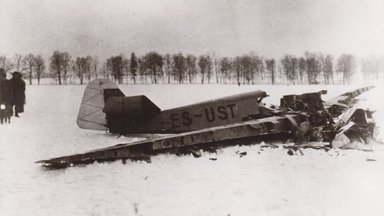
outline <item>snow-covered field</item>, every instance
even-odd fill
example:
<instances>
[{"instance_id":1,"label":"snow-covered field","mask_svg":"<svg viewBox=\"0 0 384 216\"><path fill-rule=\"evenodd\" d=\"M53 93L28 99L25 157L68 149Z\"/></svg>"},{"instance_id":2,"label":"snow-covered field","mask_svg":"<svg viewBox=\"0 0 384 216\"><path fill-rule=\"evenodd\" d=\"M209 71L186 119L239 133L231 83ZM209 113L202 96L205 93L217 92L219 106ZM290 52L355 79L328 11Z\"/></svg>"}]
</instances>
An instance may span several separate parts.
<instances>
[{"instance_id":1,"label":"snow-covered field","mask_svg":"<svg viewBox=\"0 0 384 216\"><path fill-rule=\"evenodd\" d=\"M328 151L304 150L304 155L289 156L286 149L278 148L262 148L258 145L250 146L235 146L220 150L217 154L205 153L199 159L192 156L159 155L152 158L152 163L140 162L92 164L84 167L73 167L62 170L46 170L33 162L38 160L75 153L129 141L133 139L129 137L118 137L105 132L81 130L76 126L76 119L79 106L85 86L76 85L62 86L27 86L27 99L26 112L19 118L12 118L12 124L0 125L0 215L194 215L367 215L384 215L384 145L374 143L367 147L373 151L345 150L334 150ZM329 93L322 98L330 98L359 86L263 86L167 85L131 85L119 87L128 95L145 94L161 108L165 109L222 96L259 89L265 90L270 96L265 102L278 104L280 97L284 94L297 93L327 89ZM384 88L380 86L363 95L366 100L360 104L378 110L375 117L379 125L384 127L384 113L382 95ZM243 157L239 157L238 151L248 153ZM383 133L379 133L378 139L383 140Z\"/></svg>"}]
</instances>

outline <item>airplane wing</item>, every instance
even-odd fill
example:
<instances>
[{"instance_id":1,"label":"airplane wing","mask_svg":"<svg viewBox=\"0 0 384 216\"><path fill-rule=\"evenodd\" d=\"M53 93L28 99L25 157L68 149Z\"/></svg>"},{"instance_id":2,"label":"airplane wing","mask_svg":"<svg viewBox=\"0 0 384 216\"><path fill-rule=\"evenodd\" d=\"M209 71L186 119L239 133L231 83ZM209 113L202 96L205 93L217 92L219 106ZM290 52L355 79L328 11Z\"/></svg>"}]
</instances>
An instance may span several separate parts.
<instances>
[{"instance_id":1,"label":"airplane wing","mask_svg":"<svg viewBox=\"0 0 384 216\"><path fill-rule=\"evenodd\" d=\"M133 159L148 159L149 155L153 155L162 152L189 152L187 150L196 146L202 149L236 144L246 144L248 142L275 140L284 141L294 136L294 132L298 125L307 120L306 116L299 114L291 114L293 115L277 116L243 122L229 125L210 128L152 139L130 143L122 144L78 154L38 161L37 163L43 163L45 167L62 168L79 164L86 164L94 162L111 161L122 159L122 160Z\"/></svg>"},{"instance_id":2,"label":"airplane wing","mask_svg":"<svg viewBox=\"0 0 384 216\"><path fill-rule=\"evenodd\" d=\"M351 91L347 92L336 97L328 100L324 104L329 106L335 104L342 106L351 107L358 101L357 97L365 92L366 92L374 88L374 86L370 86L361 88Z\"/></svg>"}]
</instances>

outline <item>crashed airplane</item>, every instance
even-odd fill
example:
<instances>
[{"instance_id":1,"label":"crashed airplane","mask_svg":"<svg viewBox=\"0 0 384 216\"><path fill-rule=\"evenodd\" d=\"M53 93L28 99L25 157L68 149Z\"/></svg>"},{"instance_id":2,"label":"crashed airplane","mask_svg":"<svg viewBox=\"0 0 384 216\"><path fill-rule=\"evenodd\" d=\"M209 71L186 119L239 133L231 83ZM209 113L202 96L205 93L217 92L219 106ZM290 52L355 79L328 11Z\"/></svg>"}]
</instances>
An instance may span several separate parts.
<instances>
[{"instance_id":1,"label":"crashed airplane","mask_svg":"<svg viewBox=\"0 0 384 216\"><path fill-rule=\"evenodd\" d=\"M287 95L281 98L279 107L266 108L262 101L268 94L263 91L254 91L167 110L162 110L152 102L144 95L127 97L120 90L114 82L103 79L96 79L88 84L85 90L77 120L78 127L85 129L102 130L120 134L165 134L158 137L136 142L121 144L84 153L37 161L50 168L63 168L75 165L97 162L121 160L144 160L149 161L151 155L167 152L179 154L196 154L196 150L204 150L213 151L220 147L237 144L250 144L262 141L276 141L285 142L290 140L299 146L312 141L328 143L329 147L342 147L352 142L367 143L373 136L375 124L372 120L372 111L354 108L360 94L369 90L374 87L367 87L348 92L325 102L320 97L328 92L323 91L298 95Z\"/></svg>"}]
</instances>

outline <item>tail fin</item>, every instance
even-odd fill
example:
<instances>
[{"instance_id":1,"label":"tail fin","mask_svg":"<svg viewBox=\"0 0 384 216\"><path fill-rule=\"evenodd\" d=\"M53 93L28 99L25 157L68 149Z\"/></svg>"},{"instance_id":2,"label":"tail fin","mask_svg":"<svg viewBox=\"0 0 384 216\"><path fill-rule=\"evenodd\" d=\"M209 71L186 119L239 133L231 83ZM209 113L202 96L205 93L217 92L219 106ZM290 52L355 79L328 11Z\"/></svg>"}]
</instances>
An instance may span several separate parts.
<instances>
[{"instance_id":1,"label":"tail fin","mask_svg":"<svg viewBox=\"0 0 384 216\"><path fill-rule=\"evenodd\" d=\"M108 130L112 133L120 133L135 132L135 125L139 119L154 115L162 111L157 106L144 95L126 97L123 92L120 91L115 83L109 80L101 79L96 79L88 84L86 87L78 115L77 122L78 126L83 129L104 130Z\"/></svg>"},{"instance_id":2,"label":"tail fin","mask_svg":"<svg viewBox=\"0 0 384 216\"><path fill-rule=\"evenodd\" d=\"M96 79L88 84L86 87L81 104L77 119L77 123L80 128L84 129L103 130L107 130L107 124L106 115L103 111L105 104L106 98L113 96L124 96L124 94L119 90L117 85L113 82L109 80L103 79ZM108 89L108 91L104 90Z\"/></svg>"}]
</instances>

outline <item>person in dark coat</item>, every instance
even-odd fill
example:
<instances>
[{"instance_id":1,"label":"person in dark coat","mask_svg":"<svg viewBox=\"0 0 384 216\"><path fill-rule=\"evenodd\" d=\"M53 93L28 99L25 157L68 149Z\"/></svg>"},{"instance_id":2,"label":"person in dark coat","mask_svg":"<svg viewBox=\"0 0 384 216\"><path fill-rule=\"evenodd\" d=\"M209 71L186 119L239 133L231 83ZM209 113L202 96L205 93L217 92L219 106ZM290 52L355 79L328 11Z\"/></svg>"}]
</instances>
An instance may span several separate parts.
<instances>
[{"instance_id":1,"label":"person in dark coat","mask_svg":"<svg viewBox=\"0 0 384 216\"><path fill-rule=\"evenodd\" d=\"M19 115L17 114L24 112L25 98L25 82L21 79L22 75L22 74L16 71L12 73L12 79L10 80L12 84L13 93L12 108L12 110L14 105L15 117L19 117Z\"/></svg>"},{"instance_id":2,"label":"person in dark coat","mask_svg":"<svg viewBox=\"0 0 384 216\"><path fill-rule=\"evenodd\" d=\"M8 107L12 104L13 96L13 90L11 81L6 79L6 73L4 69L2 68L0 68L0 105L2 104Z\"/></svg>"},{"instance_id":3,"label":"person in dark coat","mask_svg":"<svg viewBox=\"0 0 384 216\"><path fill-rule=\"evenodd\" d=\"M6 74L4 69L2 68L0 68L0 105L3 104L4 104L5 100L5 96L6 96L5 92L5 88Z\"/></svg>"},{"instance_id":4,"label":"person in dark coat","mask_svg":"<svg viewBox=\"0 0 384 216\"><path fill-rule=\"evenodd\" d=\"M12 116L12 109L13 91L12 85L11 81L6 79L6 73L4 69L0 67L0 120L2 124L4 119L5 120L9 122L10 122L10 116Z\"/></svg>"}]
</instances>

